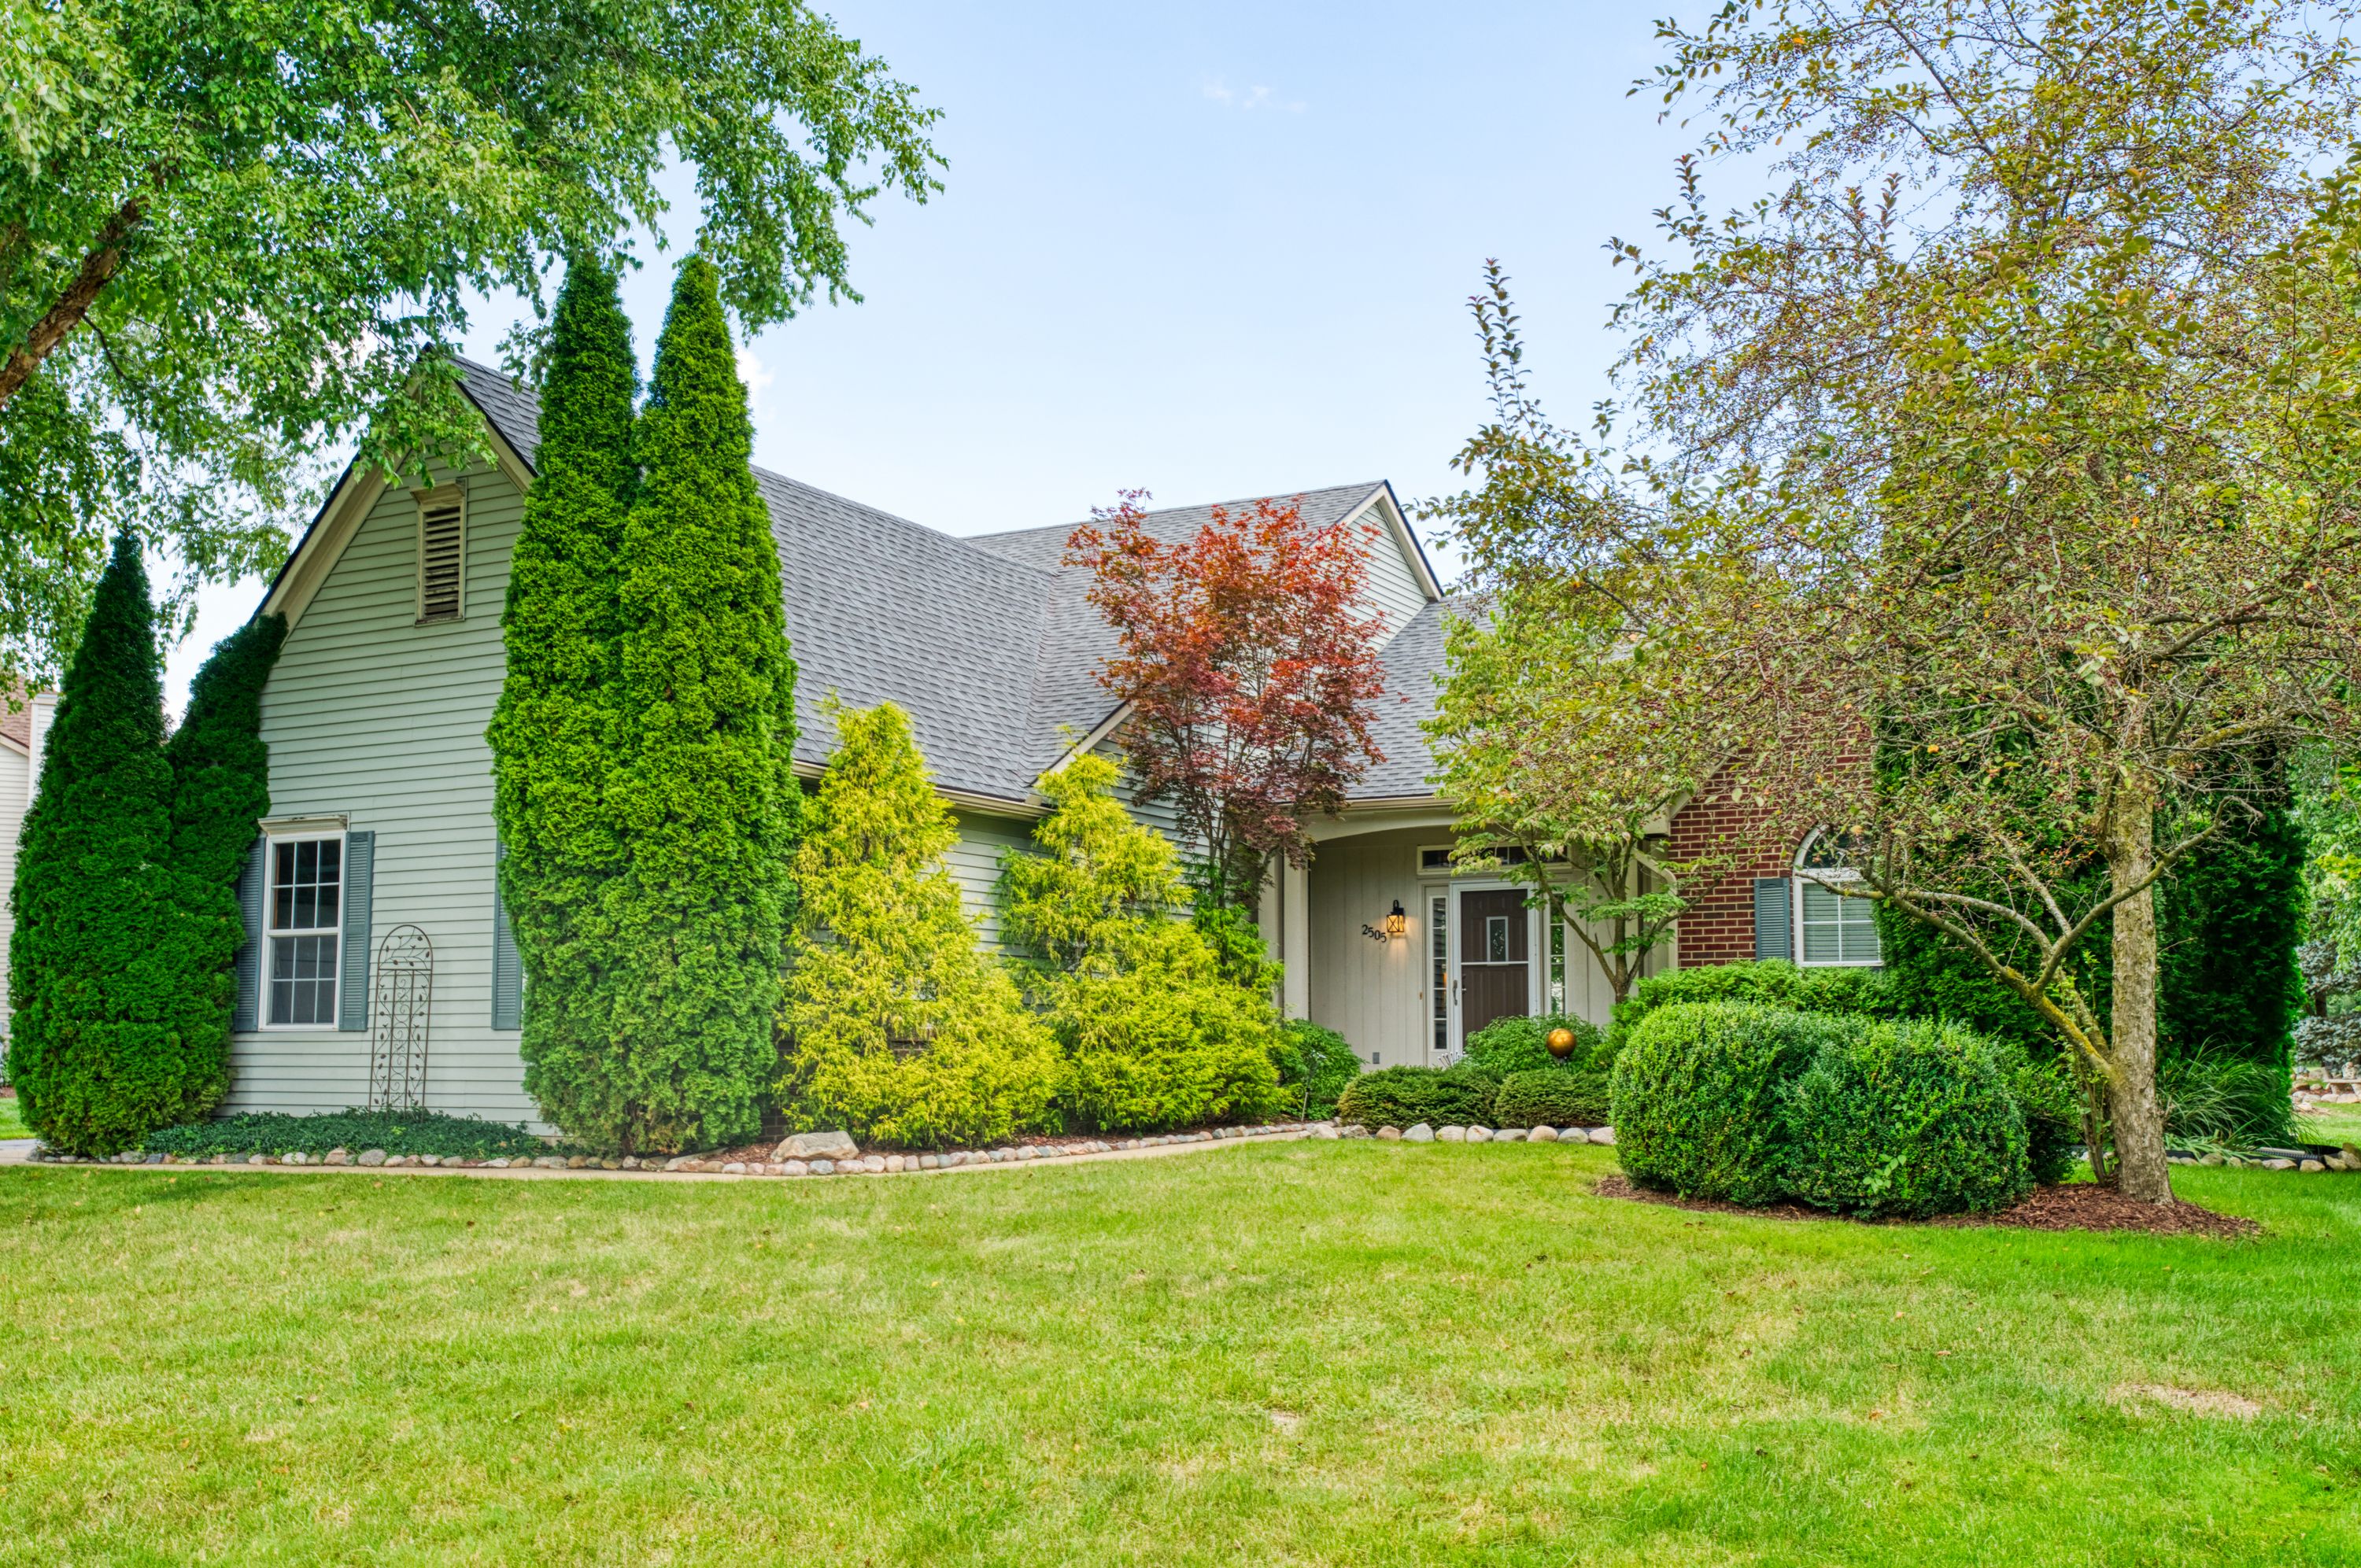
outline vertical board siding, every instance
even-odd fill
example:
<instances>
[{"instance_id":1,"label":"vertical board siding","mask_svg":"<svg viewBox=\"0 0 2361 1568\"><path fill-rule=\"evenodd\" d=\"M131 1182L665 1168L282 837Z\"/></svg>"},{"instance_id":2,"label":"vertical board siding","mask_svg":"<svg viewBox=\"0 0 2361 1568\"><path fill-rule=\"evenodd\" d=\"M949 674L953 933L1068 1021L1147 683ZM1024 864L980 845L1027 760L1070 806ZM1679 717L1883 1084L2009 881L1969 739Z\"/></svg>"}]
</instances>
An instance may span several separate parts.
<instances>
[{"instance_id":1,"label":"vertical board siding","mask_svg":"<svg viewBox=\"0 0 2361 1568\"><path fill-rule=\"evenodd\" d=\"M1382 499L1363 516L1379 531L1370 554L1370 571L1366 591L1368 599L1385 618L1385 635L1389 637L1414 618L1428 601L1424 587L1400 543L1391 525L1393 513Z\"/></svg>"},{"instance_id":2,"label":"vertical board siding","mask_svg":"<svg viewBox=\"0 0 2361 1568\"><path fill-rule=\"evenodd\" d=\"M1427 1064L1424 963L1429 929L1417 869L1419 844L1438 842L1447 836L1438 828L1411 828L1333 839L1319 844L1308 872L1308 916L1301 949L1309 958L1311 1018L1345 1036L1366 1065L1375 1054L1378 1067ZM1380 943L1362 935L1362 924L1378 925L1397 898L1408 913L1406 938Z\"/></svg>"},{"instance_id":3,"label":"vertical board siding","mask_svg":"<svg viewBox=\"0 0 2361 1568\"><path fill-rule=\"evenodd\" d=\"M1030 821L961 811L956 814L961 838L945 855L946 867L960 884L967 911L978 919L982 940L996 949L1000 939L1000 910L997 886L1005 850L1028 851L1033 844Z\"/></svg>"},{"instance_id":4,"label":"vertical board siding","mask_svg":"<svg viewBox=\"0 0 2361 1568\"><path fill-rule=\"evenodd\" d=\"M522 497L496 468L466 474L467 495L466 615L456 620L417 626L417 507L407 489L389 489L364 521L290 635L264 696L262 734L270 750L273 815L346 813L352 829L375 834L371 923L376 932L412 923L427 932L434 959L425 1099L434 1110L542 1124L523 1089L515 1036L490 1029L495 850L489 751L483 738L504 674L500 620ZM242 1031L236 1036L230 1110L331 1111L366 1102L370 1034L321 1029Z\"/></svg>"}]
</instances>

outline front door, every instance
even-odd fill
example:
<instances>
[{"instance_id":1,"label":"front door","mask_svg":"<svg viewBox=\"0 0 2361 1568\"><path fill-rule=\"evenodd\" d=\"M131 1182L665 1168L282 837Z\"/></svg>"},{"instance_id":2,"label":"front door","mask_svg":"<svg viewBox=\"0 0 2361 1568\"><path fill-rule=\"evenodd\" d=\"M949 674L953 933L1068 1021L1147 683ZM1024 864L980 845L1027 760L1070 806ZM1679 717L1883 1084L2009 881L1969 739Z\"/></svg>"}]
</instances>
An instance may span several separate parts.
<instances>
[{"instance_id":1,"label":"front door","mask_svg":"<svg viewBox=\"0 0 2361 1568\"><path fill-rule=\"evenodd\" d=\"M1501 1017L1524 1015L1531 1010L1530 914L1521 889L1466 890L1459 894L1460 1037L1456 1047L1464 1052L1466 1037Z\"/></svg>"}]
</instances>

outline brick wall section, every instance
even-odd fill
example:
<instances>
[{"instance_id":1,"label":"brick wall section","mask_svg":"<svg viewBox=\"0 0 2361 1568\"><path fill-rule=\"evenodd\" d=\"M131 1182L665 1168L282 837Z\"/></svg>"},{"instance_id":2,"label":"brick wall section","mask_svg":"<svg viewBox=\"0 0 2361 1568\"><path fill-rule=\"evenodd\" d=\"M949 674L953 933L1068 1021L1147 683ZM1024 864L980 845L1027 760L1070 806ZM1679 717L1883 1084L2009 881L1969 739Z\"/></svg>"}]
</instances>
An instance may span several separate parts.
<instances>
[{"instance_id":1,"label":"brick wall section","mask_svg":"<svg viewBox=\"0 0 2361 1568\"><path fill-rule=\"evenodd\" d=\"M1799 841L1775 826L1763 804L1734 800L1728 778L1723 775L1689 802L1672 819L1669 849L1672 859L1682 861L1739 846L1738 861L1726 875L1689 890L1690 905L1680 918L1677 938L1678 963L1683 968L1750 960L1754 958L1753 885L1755 878L1789 875Z\"/></svg>"}]
</instances>

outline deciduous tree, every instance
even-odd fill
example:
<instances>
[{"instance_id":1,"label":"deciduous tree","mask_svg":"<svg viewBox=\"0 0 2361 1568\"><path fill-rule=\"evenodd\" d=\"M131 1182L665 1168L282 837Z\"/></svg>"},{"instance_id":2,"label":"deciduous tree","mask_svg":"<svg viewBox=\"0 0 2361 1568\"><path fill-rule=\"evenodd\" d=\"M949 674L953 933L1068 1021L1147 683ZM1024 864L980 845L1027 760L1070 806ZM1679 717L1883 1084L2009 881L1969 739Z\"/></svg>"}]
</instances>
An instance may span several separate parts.
<instances>
[{"instance_id":1,"label":"deciduous tree","mask_svg":"<svg viewBox=\"0 0 2361 1568\"><path fill-rule=\"evenodd\" d=\"M476 447L481 439L440 356L464 331L467 293L516 290L537 302L544 270L563 256L620 260L624 235L663 222L662 171L677 158L693 170L701 245L741 320L755 326L787 316L818 292L851 298L842 227L887 189L925 200L939 164L925 137L933 115L881 60L799 0L538 0L489 6L447 0L49 0L0 12L0 654L37 663L71 639L109 528L129 518L175 551L189 577L227 578L275 562L303 495L307 455L375 426L368 449L381 459Z\"/></svg>"},{"instance_id":2,"label":"deciduous tree","mask_svg":"<svg viewBox=\"0 0 2361 1568\"><path fill-rule=\"evenodd\" d=\"M1090 598L1117 635L1119 647L1100 679L1130 709L1121 736L1141 800L1170 800L1185 839L1200 851L1202 891L1215 906L1251 913L1272 857L1301 866L1311 850L1307 818L1341 808L1351 785L1379 755L1369 731L1382 685L1377 641L1383 620L1363 601L1375 533L1365 526L1306 521L1298 504L1264 499L1249 509L1213 508L1210 520L1184 541L1160 539L1134 491L1070 537L1067 560L1094 574Z\"/></svg>"},{"instance_id":3,"label":"deciduous tree","mask_svg":"<svg viewBox=\"0 0 2361 1568\"><path fill-rule=\"evenodd\" d=\"M2109 0L2030 11L2003 0L1795 0L1762 13L1730 5L1696 32L1666 24L1665 96L1706 95L1709 127L1665 221L1666 255L1618 246L1640 278L1622 311L1640 424L1630 447L1662 525L1653 544L1687 569L1694 621L1714 630L1706 666L1747 676L1750 776L1795 820L1830 823L1861 880L1847 886L1946 931L2052 1022L2106 1099L2126 1193L2169 1199L2156 1085L2158 878L2261 803L2260 756L2347 729L2361 650L2361 510L2356 510L2356 216L2347 181L2315 180L2350 138L2356 76L2336 5ZM1703 197L1705 159L1768 156L1781 182L1764 202L1717 214ZM2112 928L2113 996L2104 1019L2074 985L2069 961L2103 923ZM2087 899L2071 893L2092 863L2105 868ZM1872 740L1901 765L1869 766Z\"/></svg>"}]
</instances>

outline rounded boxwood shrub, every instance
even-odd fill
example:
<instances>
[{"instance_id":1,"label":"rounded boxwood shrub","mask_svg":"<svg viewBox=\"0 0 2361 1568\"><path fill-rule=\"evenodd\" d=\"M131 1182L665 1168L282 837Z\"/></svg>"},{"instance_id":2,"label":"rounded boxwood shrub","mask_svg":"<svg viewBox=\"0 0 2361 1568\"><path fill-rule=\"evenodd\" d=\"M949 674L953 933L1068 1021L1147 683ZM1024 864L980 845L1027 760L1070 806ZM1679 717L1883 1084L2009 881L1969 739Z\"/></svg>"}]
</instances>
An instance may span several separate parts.
<instances>
[{"instance_id":1,"label":"rounded boxwood shrub","mask_svg":"<svg viewBox=\"0 0 2361 1568\"><path fill-rule=\"evenodd\" d=\"M1433 1125L1491 1125L1499 1080L1484 1069L1464 1061L1446 1069L1396 1067L1360 1075L1338 1098L1337 1117L1344 1122L1374 1129L1380 1126L1410 1127L1422 1121Z\"/></svg>"},{"instance_id":2,"label":"rounded boxwood shrub","mask_svg":"<svg viewBox=\"0 0 2361 1568\"><path fill-rule=\"evenodd\" d=\"M1784 1090L1784 1120L1791 1149L1788 1190L1815 1206L1866 1216L1914 1218L2005 1208L2031 1189L2026 1123L1990 1045L1982 1036L1950 1023L1921 1021L1854 1025L1825 1038L1810 1065Z\"/></svg>"},{"instance_id":3,"label":"rounded boxwood shrub","mask_svg":"<svg viewBox=\"0 0 2361 1568\"><path fill-rule=\"evenodd\" d=\"M1612 1071L1610 1105L1620 1162L1633 1181L1687 1196L1761 1206L1784 1195L1789 1154L1787 1128L1781 1113L1785 1084L1806 1069L1823 1044L1845 1029L1844 1020L1752 1004L1709 1003L1668 1006L1652 1013L1632 1033Z\"/></svg>"},{"instance_id":4,"label":"rounded boxwood shrub","mask_svg":"<svg viewBox=\"0 0 2361 1568\"><path fill-rule=\"evenodd\" d=\"M2052 1051L2037 1058L2014 1041L1985 1036L2002 1074L2026 1121L2028 1170L2036 1185L2049 1186L2063 1181L2076 1163L2082 1138L2081 1098L2064 1063Z\"/></svg>"},{"instance_id":5,"label":"rounded boxwood shrub","mask_svg":"<svg viewBox=\"0 0 2361 1568\"><path fill-rule=\"evenodd\" d=\"M1615 1008L1606 1048L1612 1057L1652 1012L1664 1007L1711 1002L1751 1003L1806 1013L1883 1017L1898 1016L1900 1010L1893 980L1884 969L1867 967L1802 967L1783 959L1677 969L1640 980L1630 998Z\"/></svg>"},{"instance_id":6,"label":"rounded boxwood shrub","mask_svg":"<svg viewBox=\"0 0 2361 1568\"><path fill-rule=\"evenodd\" d=\"M1504 1080L1513 1074L1543 1069L1576 1070L1587 1064L1604 1039L1601 1029L1586 1020L1560 1014L1501 1018L1467 1036L1465 1059L1499 1076ZM1574 1032L1575 1047L1565 1058L1554 1058L1546 1047L1547 1035L1560 1026Z\"/></svg>"},{"instance_id":7,"label":"rounded boxwood shrub","mask_svg":"<svg viewBox=\"0 0 2361 1568\"><path fill-rule=\"evenodd\" d=\"M1611 1115L1606 1081L1599 1075L1553 1068L1512 1073L1502 1080L1494 1113L1499 1127L1586 1127L1605 1124Z\"/></svg>"}]
</instances>

